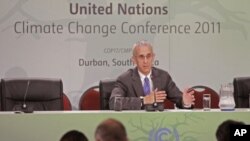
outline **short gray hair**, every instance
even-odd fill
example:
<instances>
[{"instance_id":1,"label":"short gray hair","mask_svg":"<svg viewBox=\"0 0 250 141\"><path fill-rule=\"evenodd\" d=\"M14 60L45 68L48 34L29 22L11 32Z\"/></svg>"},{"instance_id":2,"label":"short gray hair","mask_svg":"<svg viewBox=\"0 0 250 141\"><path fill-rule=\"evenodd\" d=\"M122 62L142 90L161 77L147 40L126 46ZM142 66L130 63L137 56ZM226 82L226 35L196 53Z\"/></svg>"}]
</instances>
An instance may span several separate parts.
<instances>
[{"instance_id":1,"label":"short gray hair","mask_svg":"<svg viewBox=\"0 0 250 141\"><path fill-rule=\"evenodd\" d=\"M132 51L133 49L133 55L134 57L136 53L135 52L135 48L137 47L146 46L151 48L153 52L153 47L150 42L149 42L145 40L142 40L137 42L133 45Z\"/></svg>"}]
</instances>

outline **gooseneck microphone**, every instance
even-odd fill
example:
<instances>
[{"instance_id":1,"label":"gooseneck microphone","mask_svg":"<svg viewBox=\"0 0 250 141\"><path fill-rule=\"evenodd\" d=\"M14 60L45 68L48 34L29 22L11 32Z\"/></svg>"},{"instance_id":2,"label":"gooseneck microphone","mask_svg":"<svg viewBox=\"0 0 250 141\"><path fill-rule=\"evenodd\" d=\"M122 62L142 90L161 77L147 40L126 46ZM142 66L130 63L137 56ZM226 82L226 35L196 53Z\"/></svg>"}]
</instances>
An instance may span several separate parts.
<instances>
[{"instance_id":1,"label":"gooseneck microphone","mask_svg":"<svg viewBox=\"0 0 250 141\"><path fill-rule=\"evenodd\" d=\"M156 89L153 94L154 94L154 100L153 104L146 104L145 106L145 110L148 111L164 111L164 103L157 103L156 98L156 91L159 89Z\"/></svg>"},{"instance_id":2,"label":"gooseneck microphone","mask_svg":"<svg viewBox=\"0 0 250 141\"><path fill-rule=\"evenodd\" d=\"M22 112L27 113L33 113L34 109L32 105L27 105L26 102L27 97L29 88L30 86L30 80L28 80L27 84L26 89L23 100L23 104L21 106Z\"/></svg>"},{"instance_id":3,"label":"gooseneck microphone","mask_svg":"<svg viewBox=\"0 0 250 141\"><path fill-rule=\"evenodd\" d=\"M23 102L20 104L14 106L13 109L15 112L16 113L31 113L35 110L34 109L33 105L27 105L26 102L27 97L30 85L30 80L28 80L25 91L23 98Z\"/></svg>"},{"instance_id":4,"label":"gooseneck microphone","mask_svg":"<svg viewBox=\"0 0 250 141\"><path fill-rule=\"evenodd\" d=\"M165 102L161 103L156 102L156 91L154 91L154 101L153 106L156 110L160 111L164 111L164 103Z\"/></svg>"},{"instance_id":5,"label":"gooseneck microphone","mask_svg":"<svg viewBox=\"0 0 250 141\"><path fill-rule=\"evenodd\" d=\"M157 107L156 96L155 92L156 93L154 90L154 100L153 107Z\"/></svg>"},{"instance_id":6,"label":"gooseneck microphone","mask_svg":"<svg viewBox=\"0 0 250 141\"><path fill-rule=\"evenodd\" d=\"M26 102L26 98L27 96L30 83L30 80L28 80L25 93L24 96L22 107L24 109L28 108L27 107Z\"/></svg>"}]
</instances>

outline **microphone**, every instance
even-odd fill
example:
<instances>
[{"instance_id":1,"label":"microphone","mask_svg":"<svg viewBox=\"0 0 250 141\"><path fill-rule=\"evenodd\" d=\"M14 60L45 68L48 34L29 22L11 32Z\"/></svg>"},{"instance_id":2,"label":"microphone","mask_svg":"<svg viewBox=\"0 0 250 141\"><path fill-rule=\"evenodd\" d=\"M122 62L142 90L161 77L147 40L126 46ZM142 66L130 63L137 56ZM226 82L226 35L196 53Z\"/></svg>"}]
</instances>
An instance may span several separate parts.
<instances>
[{"instance_id":1,"label":"microphone","mask_svg":"<svg viewBox=\"0 0 250 141\"><path fill-rule=\"evenodd\" d=\"M21 110L25 113L32 113L34 111L33 106L28 105L30 106L28 106L26 103L26 99L27 99L28 92L30 85L30 80L28 80L27 84L26 89L23 100L23 104L21 106Z\"/></svg>"},{"instance_id":2,"label":"microphone","mask_svg":"<svg viewBox=\"0 0 250 141\"><path fill-rule=\"evenodd\" d=\"M145 105L145 110L148 111L164 111L164 104L162 103L157 103L156 100L156 95L155 90L153 94L154 94L154 100L153 104L149 104Z\"/></svg>"},{"instance_id":3,"label":"microphone","mask_svg":"<svg viewBox=\"0 0 250 141\"><path fill-rule=\"evenodd\" d=\"M22 108L24 109L27 108L26 101L26 99L29 87L30 83L30 80L28 80L25 93L24 96Z\"/></svg>"},{"instance_id":4,"label":"microphone","mask_svg":"<svg viewBox=\"0 0 250 141\"><path fill-rule=\"evenodd\" d=\"M154 90L154 101L153 106L155 109L156 110L161 111L159 112L164 111L164 104L162 103L157 103L156 100L156 95Z\"/></svg>"},{"instance_id":5,"label":"microphone","mask_svg":"<svg viewBox=\"0 0 250 141\"><path fill-rule=\"evenodd\" d=\"M155 90L153 94L154 94L154 100L153 107L155 107L156 108L158 104L157 105L156 98L156 97Z\"/></svg>"},{"instance_id":6,"label":"microphone","mask_svg":"<svg viewBox=\"0 0 250 141\"><path fill-rule=\"evenodd\" d=\"M30 85L30 80L28 80L27 84L23 98L23 103L18 105L15 105L13 108L13 109L15 112L16 113L23 113L21 112L26 113L31 113L35 110L33 110L33 106L28 105L30 106L28 106L26 103L26 99L27 99L28 92Z\"/></svg>"}]
</instances>

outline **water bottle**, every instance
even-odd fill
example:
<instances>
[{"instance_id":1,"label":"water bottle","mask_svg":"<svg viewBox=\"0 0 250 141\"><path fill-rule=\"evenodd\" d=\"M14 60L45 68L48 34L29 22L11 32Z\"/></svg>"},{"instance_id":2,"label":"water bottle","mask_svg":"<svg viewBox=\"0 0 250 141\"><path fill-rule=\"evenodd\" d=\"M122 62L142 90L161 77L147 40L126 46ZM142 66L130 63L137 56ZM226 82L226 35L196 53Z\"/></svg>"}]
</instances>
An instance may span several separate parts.
<instances>
[{"instance_id":1,"label":"water bottle","mask_svg":"<svg viewBox=\"0 0 250 141\"><path fill-rule=\"evenodd\" d=\"M228 84L221 85L220 92L220 97L219 106L222 112L223 111L233 111L235 108L235 103L233 93L234 92L233 85L232 83L228 83Z\"/></svg>"}]
</instances>

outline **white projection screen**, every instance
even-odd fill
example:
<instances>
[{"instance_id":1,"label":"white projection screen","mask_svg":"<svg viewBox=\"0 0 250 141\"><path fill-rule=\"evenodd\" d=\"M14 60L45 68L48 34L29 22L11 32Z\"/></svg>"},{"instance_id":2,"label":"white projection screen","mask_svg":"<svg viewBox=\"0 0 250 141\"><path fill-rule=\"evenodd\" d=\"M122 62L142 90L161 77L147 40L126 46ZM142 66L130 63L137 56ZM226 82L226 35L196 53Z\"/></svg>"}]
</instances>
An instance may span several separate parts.
<instances>
[{"instance_id":1,"label":"white projection screen","mask_svg":"<svg viewBox=\"0 0 250 141\"><path fill-rule=\"evenodd\" d=\"M64 92L70 99L74 110L78 110L78 103L81 96L87 88L100 84L99 81L103 79L115 78L120 74L130 68L134 67L130 60L132 53L131 46L139 40L146 40L152 43L156 56L154 65L169 72L176 83L181 90L187 87L195 85L206 85L218 91L221 84L232 82L234 77L250 75L250 7L250 0L143 0L83 0L1 0L0 5L0 78L20 78L24 77L47 78L58 78L62 79Z\"/></svg>"}]
</instances>

